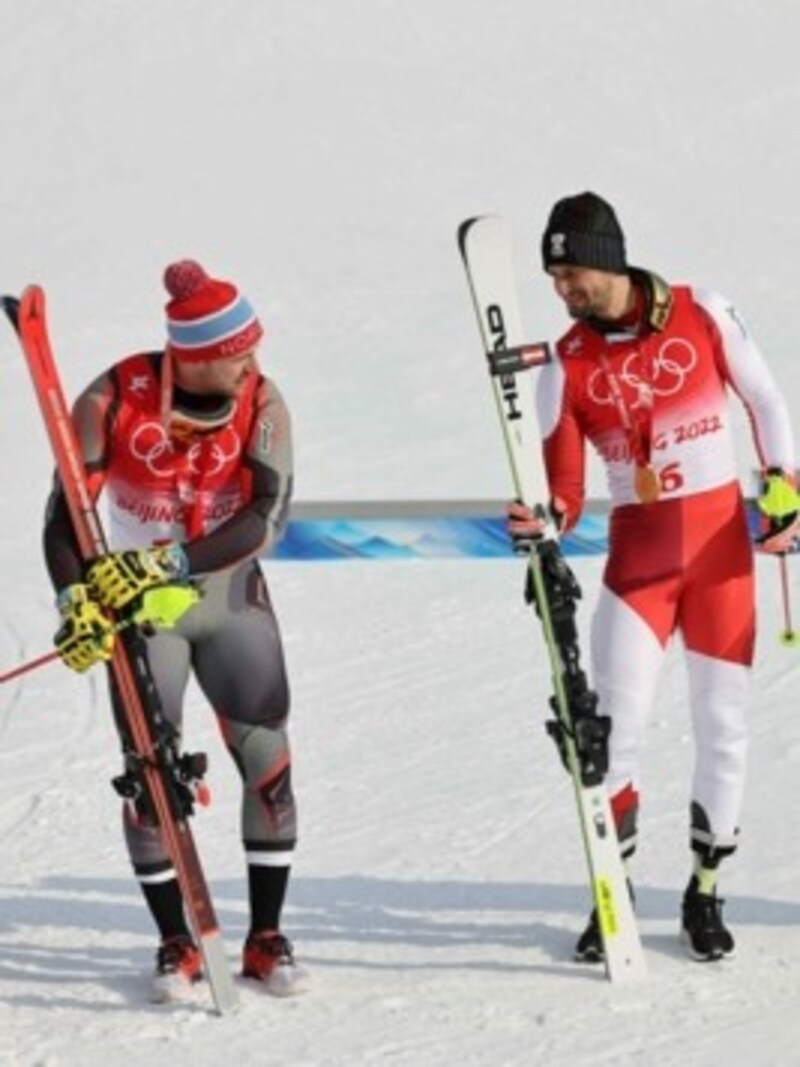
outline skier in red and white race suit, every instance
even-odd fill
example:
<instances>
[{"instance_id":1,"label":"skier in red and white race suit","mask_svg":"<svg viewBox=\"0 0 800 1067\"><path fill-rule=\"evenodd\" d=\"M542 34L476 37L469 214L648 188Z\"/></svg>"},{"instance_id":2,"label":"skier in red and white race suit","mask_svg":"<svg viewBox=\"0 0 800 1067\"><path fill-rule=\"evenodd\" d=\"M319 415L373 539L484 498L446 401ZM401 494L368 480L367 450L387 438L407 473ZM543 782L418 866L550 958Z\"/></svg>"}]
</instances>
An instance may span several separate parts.
<instances>
[{"instance_id":1,"label":"skier in red and white race suit","mask_svg":"<svg viewBox=\"0 0 800 1067\"><path fill-rule=\"evenodd\" d=\"M653 273L628 267L622 231L612 207L593 193L583 193L557 202L542 239L543 264L575 325L557 342L555 359L539 375L537 404L552 505L564 532L576 526L585 500L585 442L590 442L605 462L612 505L608 560L591 630L593 676L601 713L611 717L608 783L623 856L630 858L636 846L640 751L666 648L673 634L681 634L688 671L695 755L690 808L690 843L695 862L682 907L682 936L694 958L716 959L733 954L734 942L722 919L721 900L716 896L719 862L736 850L745 777L747 689L755 638L753 555L747 517L737 475L729 395L735 394L747 410L759 465L766 475L764 549L780 553L791 547L798 529L794 442L787 407L763 357L732 304L717 293L682 285L670 286ZM517 540L535 535L540 526L528 509L517 503L509 505L509 532ZM575 949L578 960L602 959L602 943L594 914Z\"/></svg>"},{"instance_id":2,"label":"skier in red and white race suit","mask_svg":"<svg viewBox=\"0 0 800 1067\"><path fill-rule=\"evenodd\" d=\"M60 485L53 490L45 530L45 552L63 621L55 642L65 664L80 671L111 657L115 634L108 614L127 610L148 592L171 592L189 580L203 595L188 611L178 606L172 628L158 628L147 639L148 660L166 718L180 735L185 691L192 673L213 709L243 782L241 830L247 863L251 926L243 951L243 973L277 996L303 990L307 977L279 926L297 834L288 734L289 693L279 628L258 559L281 535L286 522L292 486L292 445L289 413L277 385L259 372L255 354L264 331L249 301L230 282L211 278L192 260L172 264L165 273L168 342L164 350L132 355L105 371L76 401L73 418L94 498L103 493L110 519L109 540L114 551L86 568L82 564ZM161 936L153 990L157 1000L184 996L202 977L201 959L186 923L177 878L157 832L142 813L124 804L124 829L133 867Z\"/></svg>"}]
</instances>

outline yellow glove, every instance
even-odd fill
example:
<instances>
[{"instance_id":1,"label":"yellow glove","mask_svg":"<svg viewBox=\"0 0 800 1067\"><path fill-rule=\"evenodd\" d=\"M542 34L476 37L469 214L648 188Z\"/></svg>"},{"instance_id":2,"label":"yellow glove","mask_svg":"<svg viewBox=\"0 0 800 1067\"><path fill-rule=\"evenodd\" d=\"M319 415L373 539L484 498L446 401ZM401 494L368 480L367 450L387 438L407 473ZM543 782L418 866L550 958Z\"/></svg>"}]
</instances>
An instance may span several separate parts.
<instances>
[{"instance_id":1,"label":"yellow glove","mask_svg":"<svg viewBox=\"0 0 800 1067\"><path fill-rule=\"evenodd\" d=\"M783 553L791 550L800 531L800 497L791 478L779 469L769 469L766 473L762 489L762 494L758 500L757 505L762 514L762 531L756 540L762 550L772 553Z\"/></svg>"},{"instance_id":2,"label":"yellow glove","mask_svg":"<svg viewBox=\"0 0 800 1067\"><path fill-rule=\"evenodd\" d=\"M163 629L172 629L186 612L202 598L200 593L193 585L167 585L149 589L144 592L131 616L131 621L141 626L151 626Z\"/></svg>"},{"instance_id":3,"label":"yellow glove","mask_svg":"<svg viewBox=\"0 0 800 1067\"><path fill-rule=\"evenodd\" d=\"M83 672L98 662L111 660L115 641L115 626L104 613L100 605L92 598L86 585L78 583L67 587L58 594L57 603L63 621L54 638L54 643L59 656L67 667L78 672Z\"/></svg>"},{"instance_id":4,"label":"yellow glove","mask_svg":"<svg viewBox=\"0 0 800 1067\"><path fill-rule=\"evenodd\" d=\"M94 597L102 606L117 611L131 604L148 589L183 582L188 578L188 562L181 545L171 544L145 549L122 550L103 556L93 562L87 571L87 582Z\"/></svg>"}]
</instances>

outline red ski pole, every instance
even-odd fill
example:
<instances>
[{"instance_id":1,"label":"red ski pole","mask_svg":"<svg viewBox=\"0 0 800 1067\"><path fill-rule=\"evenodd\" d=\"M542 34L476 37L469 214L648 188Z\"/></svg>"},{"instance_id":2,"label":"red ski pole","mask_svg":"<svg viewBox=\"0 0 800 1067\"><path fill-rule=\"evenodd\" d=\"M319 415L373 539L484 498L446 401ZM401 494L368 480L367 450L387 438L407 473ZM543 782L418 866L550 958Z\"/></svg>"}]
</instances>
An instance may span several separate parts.
<instances>
[{"instance_id":1,"label":"red ski pole","mask_svg":"<svg viewBox=\"0 0 800 1067\"><path fill-rule=\"evenodd\" d=\"M52 651L15 667L8 671L0 673L0 684L4 683L12 679L53 661L59 657L57 649Z\"/></svg>"},{"instance_id":2,"label":"red ski pole","mask_svg":"<svg viewBox=\"0 0 800 1067\"><path fill-rule=\"evenodd\" d=\"M192 584L186 586L158 587L148 590L142 595L139 608L128 617L114 623L113 629L117 633L135 624L146 633L151 632L154 627L171 628L179 616L202 595ZM17 666L6 672L0 672L0 684L45 665L60 657L59 651L56 649ZM166 592L169 597L161 597Z\"/></svg>"}]
</instances>

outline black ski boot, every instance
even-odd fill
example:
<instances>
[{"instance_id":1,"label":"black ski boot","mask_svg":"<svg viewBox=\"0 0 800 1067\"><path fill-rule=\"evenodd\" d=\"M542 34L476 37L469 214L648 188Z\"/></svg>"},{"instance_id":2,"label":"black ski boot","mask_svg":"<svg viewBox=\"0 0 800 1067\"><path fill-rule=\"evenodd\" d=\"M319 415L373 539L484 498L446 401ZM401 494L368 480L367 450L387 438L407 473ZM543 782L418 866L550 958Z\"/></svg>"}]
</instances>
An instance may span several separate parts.
<instances>
[{"instance_id":1,"label":"black ski boot","mask_svg":"<svg viewBox=\"0 0 800 1067\"><path fill-rule=\"evenodd\" d=\"M718 898L715 893L707 894L699 892L697 877L692 876L683 898L681 940L687 947L691 958L698 961L716 961L733 955L735 947L734 938L723 922L722 913L723 900Z\"/></svg>"},{"instance_id":2,"label":"black ski boot","mask_svg":"<svg viewBox=\"0 0 800 1067\"><path fill-rule=\"evenodd\" d=\"M605 957L602 937L600 932L596 909L593 909L586 927L576 944L573 957L576 962L595 964L603 962Z\"/></svg>"}]
</instances>

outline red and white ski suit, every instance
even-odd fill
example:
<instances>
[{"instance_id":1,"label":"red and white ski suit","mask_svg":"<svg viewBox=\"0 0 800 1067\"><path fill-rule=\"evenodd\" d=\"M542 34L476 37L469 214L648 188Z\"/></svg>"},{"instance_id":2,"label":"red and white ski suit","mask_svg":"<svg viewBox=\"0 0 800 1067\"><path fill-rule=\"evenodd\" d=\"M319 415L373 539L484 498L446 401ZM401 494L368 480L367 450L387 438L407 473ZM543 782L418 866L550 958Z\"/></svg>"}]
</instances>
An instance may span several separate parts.
<instances>
[{"instance_id":1,"label":"red and white ski suit","mask_svg":"<svg viewBox=\"0 0 800 1067\"><path fill-rule=\"evenodd\" d=\"M746 749L745 703L755 632L753 554L737 472L728 394L734 391L749 414L759 465L794 471L794 445L787 408L762 356L732 305L717 293L685 287L667 288L654 276L634 271L634 283L648 295L660 285L668 295L668 315L656 326L606 333L578 321L557 344L557 358L540 373L537 400L551 493L566 503L568 528L576 523L584 503L586 441L590 441L606 464L612 506L607 567L592 625L592 666L601 712L612 717L608 782L624 855L634 850L639 788L639 755L647 719L655 698L662 661L670 636L679 631L685 648L696 751L691 800L691 847L712 864L735 848L743 791ZM661 492L656 502L641 503L635 490L631 432L624 427L624 410L645 441ZM614 381L622 392L623 412L614 394Z\"/></svg>"}]
</instances>

